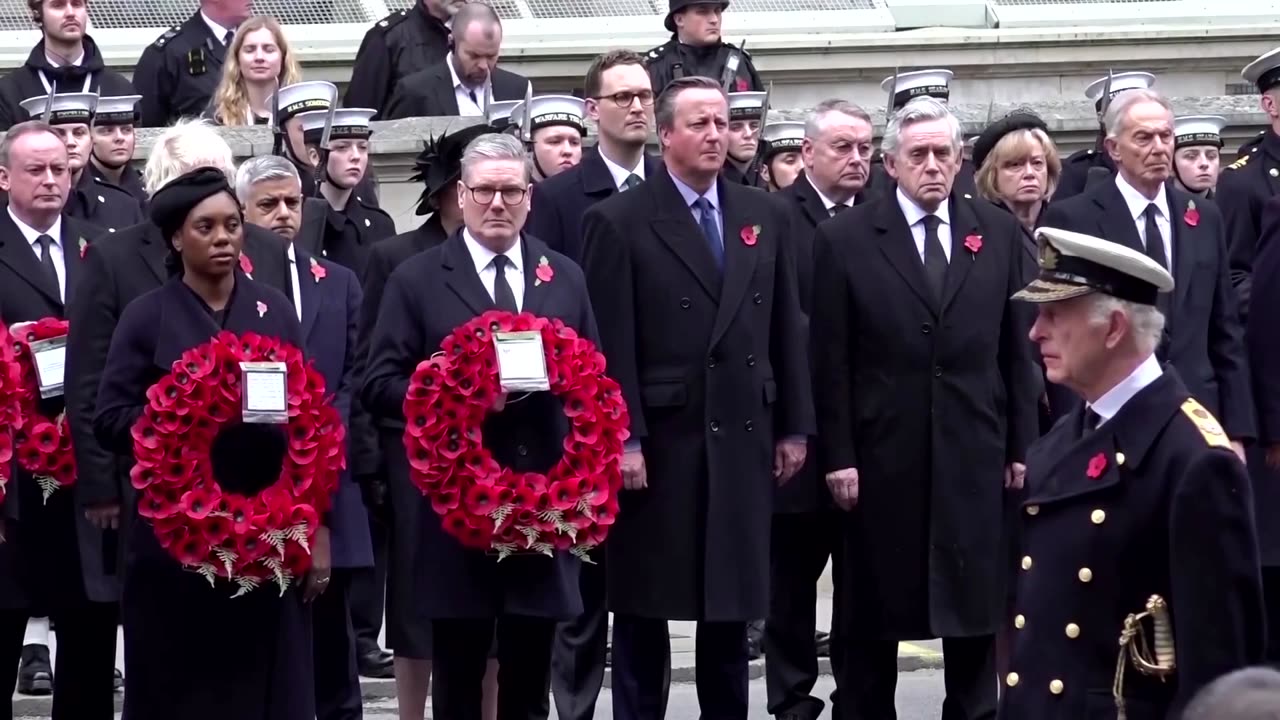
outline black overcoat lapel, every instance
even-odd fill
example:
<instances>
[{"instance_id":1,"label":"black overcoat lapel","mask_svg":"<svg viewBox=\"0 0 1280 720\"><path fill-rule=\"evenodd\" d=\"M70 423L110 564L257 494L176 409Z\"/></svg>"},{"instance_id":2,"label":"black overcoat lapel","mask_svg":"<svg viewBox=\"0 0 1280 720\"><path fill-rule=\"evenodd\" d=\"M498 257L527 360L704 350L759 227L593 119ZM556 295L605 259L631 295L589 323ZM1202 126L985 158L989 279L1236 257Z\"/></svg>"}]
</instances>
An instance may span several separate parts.
<instances>
[{"instance_id":1,"label":"black overcoat lapel","mask_svg":"<svg viewBox=\"0 0 1280 720\"><path fill-rule=\"evenodd\" d=\"M890 194L884 197L874 222L879 235L879 247L894 268L923 303L937 317L939 313L938 301L928 284L922 263L910 229L894 195Z\"/></svg>"},{"instance_id":2,"label":"black overcoat lapel","mask_svg":"<svg viewBox=\"0 0 1280 720\"><path fill-rule=\"evenodd\" d=\"M462 237L462 230L457 230L444 244L441 259L442 267L447 271L446 284L455 295L464 302L473 313L479 315L495 308L493 300L484 286L475 270L474 263Z\"/></svg>"},{"instance_id":3,"label":"black overcoat lapel","mask_svg":"<svg viewBox=\"0 0 1280 720\"><path fill-rule=\"evenodd\" d=\"M954 194L950 197L951 250L950 259L944 285L944 291L941 307L944 314L963 285L977 259L976 254L965 246L967 238L973 236L981 238L981 231L976 212L971 205L973 201Z\"/></svg>"},{"instance_id":4,"label":"black overcoat lapel","mask_svg":"<svg viewBox=\"0 0 1280 720\"><path fill-rule=\"evenodd\" d=\"M60 308L63 304L60 291L53 278L49 278L36 254L20 230L10 217L8 212L0 212L0 262L10 267L19 278ZM71 251L64 247L64 257Z\"/></svg>"},{"instance_id":5,"label":"black overcoat lapel","mask_svg":"<svg viewBox=\"0 0 1280 720\"><path fill-rule=\"evenodd\" d=\"M721 276L701 231L694 219L691 211L665 168L658 171L645 183L654 202L653 219L650 224L655 234L691 271L709 297L718 302L721 296ZM729 226L727 220L725 224L727 234Z\"/></svg>"},{"instance_id":6,"label":"black overcoat lapel","mask_svg":"<svg viewBox=\"0 0 1280 720\"><path fill-rule=\"evenodd\" d=\"M766 227L754 220L758 217L749 203L754 199L750 195L720 184L720 205L722 210L725 269L716 317L713 326L710 345L715 346L732 321L752 279L760 253L764 251L758 236L755 245L748 245L742 236L748 227L759 225L759 235L776 234L767 245L789 241L781 236L789 229Z\"/></svg>"}]
</instances>

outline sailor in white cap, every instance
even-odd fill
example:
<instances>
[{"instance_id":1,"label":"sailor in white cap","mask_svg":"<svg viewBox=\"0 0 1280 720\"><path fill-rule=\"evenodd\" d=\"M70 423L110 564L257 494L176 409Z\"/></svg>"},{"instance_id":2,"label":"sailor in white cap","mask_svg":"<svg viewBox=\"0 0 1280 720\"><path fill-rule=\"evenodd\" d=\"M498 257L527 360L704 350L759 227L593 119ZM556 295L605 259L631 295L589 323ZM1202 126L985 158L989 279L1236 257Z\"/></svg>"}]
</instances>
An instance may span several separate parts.
<instances>
[{"instance_id":1,"label":"sailor in white cap","mask_svg":"<svg viewBox=\"0 0 1280 720\"><path fill-rule=\"evenodd\" d=\"M308 81L281 87L277 93L275 108L274 137L273 154L281 154L294 162L303 178L303 195L311 195L314 188L309 181L313 170L305 148L301 126L296 117L304 112L328 111L337 95L337 86L323 81Z\"/></svg>"},{"instance_id":2,"label":"sailor in white cap","mask_svg":"<svg viewBox=\"0 0 1280 720\"><path fill-rule=\"evenodd\" d=\"M510 122L518 127L520 138L525 141L530 153L534 167L534 183L553 176L578 165L582 156L582 140L586 134L584 101L576 97L564 95L545 95L533 97L527 110L523 101L516 104L509 112Z\"/></svg>"},{"instance_id":3,"label":"sailor in white cap","mask_svg":"<svg viewBox=\"0 0 1280 720\"><path fill-rule=\"evenodd\" d=\"M322 169L314 174L319 193L329 205L328 222L319 245L303 248L317 255L321 255L362 275L371 244L395 234L394 220L370 198L365 197L364 182L369 166L370 119L377 112L371 109L346 108L333 110L328 149L320 147L330 111L307 111L298 115L309 164ZM305 211L300 241L313 242L316 234L308 231L310 226Z\"/></svg>"},{"instance_id":4,"label":"sailor in white cap","mask_svg":"<svg viewBox=\"0 0 1280 720\"><path fill-rule=\"evenodd\" d=\"M43 118L47 108L49 123L66 143L68 154L68 169L71 174L71 189L65 208L66 214L111 232L145 221L140 202L126 190L96 177L96 172L85 172L93 146L93 135L91 129L99 96L94 93L68 93L55 95L51 103L47 103L47 95L23 100L20 106L34 118Z\"/></svg>"},{"instance_id":5,"label":"sailor in white cap","mask_svg":"<svg viewBox=\"0 0 1280 720\"><path fill-rule=\"evenodd\" d=\"M93 143L90 161L96 181L111 183L127 191L145 207L147 198L141 175L130 163L135 151L135 126L139 119L138 102L142 96L136 95L111 97L99 97L92 130Z\"/></svg>"},{"instance_id":6,"label":"sailor in white cap","mask_svg":"<svg viewBox=\"0 0 1280 720\"><path fill-rule=\"evenodd\" d=\"M1029 334L1040 350L1048 378L1073 390L1083 400L1031 448L1020 513L1020 560L1015 563L1010 662L1001 682L1000 717L1029 719L1061 716L1084 717L1092 707L1105 708L1111 717L1177 718L1196 692L1222 674L1263 661L1265 615L1249 476L1218 422L1185 385L1178 371L1155 358L1165 319L1156 306L1157 296L1176 291L1174 278L1157 263L1138 251L1101 238L1044 227L1037 230L1039 276L1013 298L1038 304L1039 314Z\"/></svg>"},{"instance_id":7,"label":"sailor in white cap","mask_svg":"<svg viewBox=\"0 0 1280 720\"><path fill-rule=\"evenodd\" d=\"M1134 71L1114 73L1094 81L1086 88L1085 96L1094 102L1099 124L1099 132L1094 148L1083 149L1071 154L1063 164L1062 173L1053 197L1056 202L1080 193L1091 183L1109 178L1116 170L1114 163L1102 147L1105 130L1102 126L1103 112L1113 99L1122 92L1135 89L1147 89L1154 86L1156 78L1149 72Z\"/></svg>"},{"instance_id":8,"label":"sailor in white cap","mask_svg":"<svg viewBox=\"0 0 1280 720\"><path fill-rule=\"evenodd\" d=\"M765 181L767 189L772 192L788 187L794 182L803 168L801 149L805 135L805 123L798 121L780 121L767 124L760 137L765 144L761 169L761 177Z\"/></svg>"},{"instance_id":9,"label":"sailor in white cap","mask_svg":"<svg viewBox=\"0 0 1280 720\"><path fill-rule=\"evenodd\" d=\"M760 176L757 163L754 163L759 147L760 133L760 123L765 111L764 104L767 98L767 92L732 92L728 94L729 104L729 120L727 138L727 151L724 173L726 179L733 182L762 188L764 184Z\"/></svg>"},{"instance_id":10,"label":"sailor in white cap","mask_svg":"<svg viewBox=\"0 0 1280 720\"><path fill-rule=\"evenodd\" d=\"M950 95L950 84L955 74L949 69L936 68L902 73L887 77L881 82L881 90L889 94L886 115L901 109L912 100L926 96L948 104ZM954 181L954 188L962 194L972 197L978 196L975 178L976 169L971 160L962 156L957 158L962 163ZM893 179L884 171L882 154L877 149L870 161L872 180L868 183L878 188L893 188Z\"/></svg>"},{"instance_id":11,"label":"sailor in white cap","mask_svg":"<svg viewBox=\"0 0 1280 720\"><path fill-rule=\"evenodd\" d=\"M1175 179L1179 186L1188 192L1212 200L1221 168L1220 151L1223 146L1221 132L1227 121L1221 116L1197 115L1177 117L1174 124L1175 150L1173 169Z\"/></svg>"},{"instance_id":12,"label":"sailor in white cap","mask_svg":"<svg viewBox=\"0 0 1280 720\"><path fill-rule=\"evenodd\" d=\"M490 120L490 125L495 131L502 132L506 131L513 124L511 114L513 109L523 104L523 100L505 100L501 101L495 100L490 102L487 114Z\"/></svg>"}]
</instances>

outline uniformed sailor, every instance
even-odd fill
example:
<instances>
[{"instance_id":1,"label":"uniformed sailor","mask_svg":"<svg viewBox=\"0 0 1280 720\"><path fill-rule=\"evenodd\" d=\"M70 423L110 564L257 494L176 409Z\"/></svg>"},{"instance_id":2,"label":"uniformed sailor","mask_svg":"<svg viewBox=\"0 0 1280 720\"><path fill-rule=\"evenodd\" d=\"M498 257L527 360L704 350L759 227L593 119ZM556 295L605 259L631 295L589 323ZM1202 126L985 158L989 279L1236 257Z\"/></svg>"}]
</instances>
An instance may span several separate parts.
<instances>
[{"instance_id":1,"label":"uniformed sailor","mask_svg":"<svg viewBox=\"0 0 1280 720\"><path fill-rule=\"evenodd\" d=\"M585 122L585 102L580 98L563 95L545 95L532 98L531 109L526 113L523 101L518 102L508 113L509 120L519 127L521 138L529 149L534 168L534 181L538 182L576 166L582 160L582 141L587 133ZM524 130L527 115L531 131Z\"/></svg>"},{"instance_id":2,"label":"uniformed sailor","mask_svg":"<svg viewBox=\"0 0 1280 720\"><path fill-rule=\"evenodd\" d=\"M805 135L805 123L797 121L780 121L767 124L760 135L764 145L760 175L769 191L777 191L790 186L796 179L803 168L801 149Z\"/></svg>"},{"instance_id":3,"label":"uniformed sailor","mask_svg":"<svg viewBox=\"0 0 1280 720\"><path fill-rule=\"evenodd\" d=\"M767 92L729 92L729 120L727 136L727 151L723 174L730 182L756 187L764 187L760 175L760 163L757 159L760 136L760 125L765 111L764 104L767 100Z\"/></svg>"},{"instance_id":4,"label":"uniformed sailor","mask_svg":"<svg viewBox=\"0 0 1280 720\"><path fill-rule=\"evenodd\" d=\"M1104 108L1116 95L1127 90L1151 88L1155 83L1155 75L1141 71L1116 73L1096 80L1086 88L1085 95L1094 102L1100 127L1098 139L1094 148L1082 149L1070 155L1064 163L1061 177L1052 199L1059 201L1080 193L1092 182L1110 178L1116 171L1114 163L1102 147L1102 140L1106 133L1101 127ZM1109 97L1104 101L1103 97L1109 78L1111 83Z\"/></svg>"},{"instance_id":5,"label":"uniformed sailor","mask_svg":"<svg viewBox=\"0 0 1280 720\"><path fill-rule=\"evenodd\" d=\"M1209 199L1215 199L1215 189L1221 168L1220 154L1223 144L1221 133L1227 121L1224 117L1205 115L1176 117L1174 122L1175 150L1173 167L1174 177L1180 187L1190 193Z\"/></svg>"},{"instance_id":6,"label":"uniformed sailor","mask_svg":"<svg viewBox=\"0 0 1280 720\"><path fill-rule=\"evenodd\" d=\"M301 113L314 111L327 112L337 94L337 88L331 83L320 81L309 81L286 86L279 89L277 97L275 130L277 151L295 164L302 181L302 192L304 197L311 197L315 195L314 167L305 146L301 121L297 118Z\"/></svg>"},{"instance_id":7,"label":"uniformed sailor","mask_svg":"<svg viewBox=\"0 0 1280 720\"><path fill-rule=\"evenodd\" d=\"M949 103L950 85L955 73L947 69L927 69L897 74L884 79L881 84L881 90L890 95L889 103L894 111L900 109L912 100L921 97L930 97ZM962 159L961 167L954 180L954 190L969 197L978 197L975 179L975 167L970 159ZM884 169L882 155L878 150L871 159L870 185L879 188L891 188L895 186L893 180Z\"/></svg>"},{"instance_id":8,"label":"uniformed sailor","mask_svg":"<svg viewBox=\"0 0 1280 720\"><path fill-rule=\"evenodd\" d=\"M90 157L91 169L96 181L117 186L127 191L145 208L147 198L141 174L130 163L133 158L136 140L134 130L139 118L137 105L142 96L136 95L113 97L99 97L92 129L93 143Z\"/></svg>"},{"instance_id":9,"label":"uniformed sailor","mask_svg":"<svg viewBox=\"0 0 1280 720\"><path fill-rule=\"evenodd\" d=\"M443 59L450 50L451 25L453 16L464 5L466 0L416 0L410 8L393 12L378 22L366 33L357 53L344 102L347 107L367 107L377 110L381 120L396 84L406 76L433 65Z\"/></svg>"},{"instance_id":10,"label":"uniformed sailor","mask_svg":"<svg viewBox=\"0 0 1280 720\"><path fill-rule=\"evenodd\" d=\"M67 93L54 96L48 122L66 144L68 153L68 169L71 175L71 186L64 213L108 232L112 232L144 221L139 200L125 190L100 178L92 170L86 171L94 144L91 132L98 96L92 93ZM25 99L20 106L34 117L41 117L48 103L45 96Z\"/></svg>"},{"instance_id":11,"label":"uniformed sailor","mask_svg":"<svg viewBox=\"0 0 1280 720\"><path fill-rule=\"evenodd\" d=\"M503 101L491 100L488 106L487 114L490 119L490 126L497 132L505 132L511 130L514 124L511 117L513 108L523 104L523 100L507 100Z\"/></svg>"},{"instance_id":12,"label":"uniformed sailor","mask_svg":"<svg viewBox=\"0 0 1280 720\"><path fill-rule=\"evenodd\" d=\"M704 76L719 81L726 91L761 91L765 88L746 50L722 41L722 14L729 6L728 0L669 0L669 11L664 20L664 27L673 34L667 42L649 51L646 56L653 92L660 93L672 79L689 76Z\"/></svg>"},{"instance_id":13,"label":"uniformed sailor","mask_svg":"<svg viewBox=\"0 0 1280 720\"><path fill-rule=\"evenodd\" d=\"M1002 679L1001 717L1013 720L1104 718L1163 720L1176 717L1196 691L1220 675L1262 660L1264 623L1259 562L1248 476L1217 420L1191 396L1176 370L1154 358L1164 319L1156 306L1157 293L1173 291L1174 278L1145 254L1100 238L1048 228L1038 229L1038 278L1013 297L1040 305L1030 338L1040 346L1049 379L1070 388L1085 400L1032 447L1027 463L1026 498L1021 507L1022 547L1016 562L1010 669Z\"/></svg>"}]
</instances>

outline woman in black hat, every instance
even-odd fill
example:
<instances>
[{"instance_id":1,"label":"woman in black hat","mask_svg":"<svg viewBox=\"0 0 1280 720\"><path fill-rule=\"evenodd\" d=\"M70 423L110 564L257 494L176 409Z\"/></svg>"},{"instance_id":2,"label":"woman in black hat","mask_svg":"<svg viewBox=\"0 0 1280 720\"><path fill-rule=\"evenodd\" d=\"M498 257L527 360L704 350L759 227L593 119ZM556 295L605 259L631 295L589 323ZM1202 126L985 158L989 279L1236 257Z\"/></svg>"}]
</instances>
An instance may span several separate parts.
<instances>
[{"instance_id":1,"label":"woman in black hat","mask_svg":"<svg viewBox=\"0 0 1280 720\"><path fill-rule=\"evenodd\" d=\"M1057 150L1042 119L1030 112L1016 112L989 125L974 142L974 164L977 168L975 179L979 195L1015 214L1025 232L1026 246L1033 264L1036 257L1036 243L1033 233L1061 176L1062 167Z\"/></svg>"},{"instance_id":2,"label":"woman in black hat","mask_svg":"<svg viewBox=\"0 0 1280 720\"><path fill-rule=\"evenodd\" d=\"M265 586L233 600L234 586L220 580L214 587L199 574L186 569L160 546L151 523L134 513L126 525L131 525L130 556L125 569L123 615L127 688L124 716L130 720L315 720L309 614L296 585L283 592ZM134 453L131 431L146 405L148 387L170 372L171 364L187 350L205 343L222 331L252 332L303 348L301 330L290 301L277 290L251 280L238 268L244 230L240 208L221 170L203 167L169 182L152 196L150 216L171 245L172 279L126 306L112 340L97 403L94 430L102 445L121 455ZM226 427L214 441L213 474L226 490L250 496L276 481L285 450L284 433L272 426L239 424ZM322 557L323 530L311 549Z\"/></svg>"}]
</instances>

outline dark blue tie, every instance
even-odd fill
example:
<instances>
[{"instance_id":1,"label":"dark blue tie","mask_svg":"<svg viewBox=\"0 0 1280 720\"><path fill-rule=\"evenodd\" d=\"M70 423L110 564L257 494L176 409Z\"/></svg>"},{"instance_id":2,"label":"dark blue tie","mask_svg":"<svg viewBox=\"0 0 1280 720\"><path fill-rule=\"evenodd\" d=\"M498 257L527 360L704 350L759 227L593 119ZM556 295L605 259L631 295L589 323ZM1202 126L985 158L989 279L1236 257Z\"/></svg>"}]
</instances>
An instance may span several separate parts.
<instances>
[{"instance_id":1,"label":"dark blue tie","mask_svg":"<svg viewBox=\"0 0 1280 720\"><path fill-rule=\"evenodd\" d=\"M724 263L724 250L719 227L716 221L714 210L709 200L704 197L699 197L691 206L698 211L700 227L705 240L718 269L722 270Z\"/></svg>"}]
</instances>

